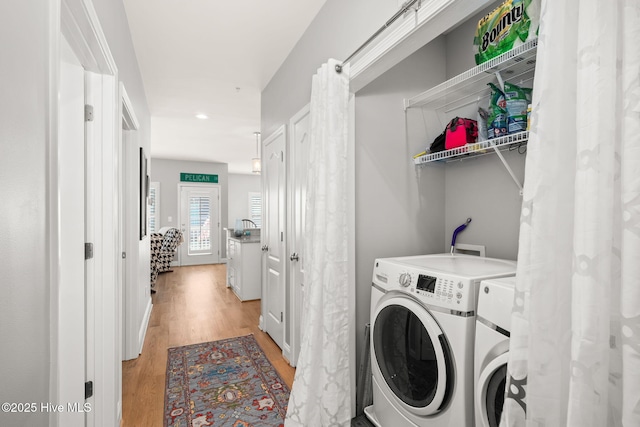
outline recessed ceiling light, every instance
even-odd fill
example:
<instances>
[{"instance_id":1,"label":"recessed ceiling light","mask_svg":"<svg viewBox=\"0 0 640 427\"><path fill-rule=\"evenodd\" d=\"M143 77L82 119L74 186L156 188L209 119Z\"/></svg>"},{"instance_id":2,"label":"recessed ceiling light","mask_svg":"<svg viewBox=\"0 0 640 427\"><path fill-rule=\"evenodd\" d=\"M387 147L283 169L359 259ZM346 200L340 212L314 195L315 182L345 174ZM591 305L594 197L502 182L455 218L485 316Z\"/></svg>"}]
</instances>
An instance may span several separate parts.
<instances>
[{"instance_id":1,"label":"recessed ceiling light","mask_svg":"<svg viewBox=\"0 0 640 427\"><path fill-rule=\"evenodd\" d=\"M208 119L208 116L204 114L197 114L195 117L199 119L205 120L203 119Z\"/></svg>"}]
</instances>

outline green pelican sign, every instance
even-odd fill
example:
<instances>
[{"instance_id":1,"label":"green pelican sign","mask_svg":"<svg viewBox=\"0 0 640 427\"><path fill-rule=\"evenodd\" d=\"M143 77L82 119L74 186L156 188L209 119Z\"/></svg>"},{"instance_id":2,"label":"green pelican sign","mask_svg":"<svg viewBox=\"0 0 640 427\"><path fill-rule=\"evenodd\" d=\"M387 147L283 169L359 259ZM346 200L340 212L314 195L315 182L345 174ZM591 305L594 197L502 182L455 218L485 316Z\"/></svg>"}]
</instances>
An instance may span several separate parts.
<instances>
[{"instance_id":1,"label":"green pelican sign","mask_svg":"<svg viewBox=\"0 0 640 427\"><path fill-rule=\"evenodd\" d=\"M191 173L180 173L180 181L183 182L206 183L218 183L218 175L207 174Z\"/></svg>"}]
</instances>

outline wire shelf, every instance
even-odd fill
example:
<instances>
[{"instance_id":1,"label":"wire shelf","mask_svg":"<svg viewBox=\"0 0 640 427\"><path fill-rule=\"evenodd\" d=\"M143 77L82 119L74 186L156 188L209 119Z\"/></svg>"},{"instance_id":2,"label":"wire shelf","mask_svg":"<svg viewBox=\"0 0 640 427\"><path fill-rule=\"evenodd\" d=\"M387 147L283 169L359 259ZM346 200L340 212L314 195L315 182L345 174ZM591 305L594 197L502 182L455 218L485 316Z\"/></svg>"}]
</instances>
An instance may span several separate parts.
<instances>
[{"instance_id":1,"label":"wire shelf","mask_svg":"<svg viewBox=\"0 0 640 427\"><path fill-rule=\"evenodd\" d=\"M405 100L405 109L418 107L436 109L443 108L448 105L469 97L478 97L479 90L486 90L486 84L495 81L495 73L499 72L505 75L505 79L513 79L534 71L535 66L538 39L533 39L505 53L456 76L420 94Z\"/></svg>"},{"instance_id":2,"label":"wire shelf","mask_svg":"<svg viewBox=\"0 0 640 427\"><path fill-rule=\"evenodd\" d=\"M494 148L501 150L507 149L517 144L523 144L528 141L529 131L524 131L513 134L481 142L470 144L452 149L424 155L414 159L414 164L419 165L434 162L441 162L446 163L452 161L465 159L486 154L490 154L494 152Z\"/></svg>"}]
</instances>

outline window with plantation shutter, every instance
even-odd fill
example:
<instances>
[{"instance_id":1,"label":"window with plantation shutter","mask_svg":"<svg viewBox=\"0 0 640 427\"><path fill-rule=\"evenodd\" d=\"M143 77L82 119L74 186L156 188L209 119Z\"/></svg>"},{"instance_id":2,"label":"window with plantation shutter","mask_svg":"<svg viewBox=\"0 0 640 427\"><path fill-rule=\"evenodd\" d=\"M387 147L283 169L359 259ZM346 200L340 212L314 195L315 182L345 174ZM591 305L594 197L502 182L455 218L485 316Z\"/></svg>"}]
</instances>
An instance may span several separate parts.
<instances>
[{"instance_id":1,"label":"window with plantation shutter","mask_svg":"<svg viewBox=\"0 0 640 427\"><path fill-rule=\"evenodd\" d=\"M210 253L211 249L210 233L211 227L210 221L211 207L211 198L208 196L194 196L189 197L189 254L202 253Z\"/></svg>"},{"instance_id":2,"label":"window with plantation shutter","mask_svg":"<svg viewBox=\"0 0 640 427\"><path fill-rule=\"evenodd\" d=\"M160 228L159 224L160 220L159 210L160 182L151 182L149 187L148 212L147 219L148 217L148 228L150 233L156 232Z\"/></svg>"},{"instance_id":3,"label":"window with plantation shutter","mask_svg":"<svg viewBox=\"0 0 640 427\"><path fill-rule=\"evenodd\" d=\"M248 218L252 220L256 225L257 228L261 228L262 212L262 197L260 192L249 192L249 207Z\"/></svg>"}]
</instances>

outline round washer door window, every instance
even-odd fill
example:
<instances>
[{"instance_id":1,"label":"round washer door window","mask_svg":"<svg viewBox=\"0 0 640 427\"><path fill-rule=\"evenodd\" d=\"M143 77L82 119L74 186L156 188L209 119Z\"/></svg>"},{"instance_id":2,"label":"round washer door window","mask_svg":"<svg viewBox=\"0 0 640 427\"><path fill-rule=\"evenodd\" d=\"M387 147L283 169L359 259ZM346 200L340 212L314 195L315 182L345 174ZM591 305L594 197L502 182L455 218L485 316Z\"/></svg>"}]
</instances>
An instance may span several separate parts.
<instances>
[{"instance_id":1,"label":"round washer door window","mask_svg":"<svg viewBox=\"0 0 640 427\"><path fill-rule=\"evenodd\" d=\"M427 415L435 413L445 406L452 387L452 361L446 340L440 328L429 312L414 300L404 297L394 297L381 304L376 312L372 336L373 351L377 365L386 383L396 397L406 404L409 410L419 415Z\"/></svg>"},{"instance_id":2,"label":"round washer door window","mask_svg":"<svg viewBox=\"0 0 640 427\"><path fill-rule=\"evenodd\" d=\"M500 423L500 419L503 411L509 353L506 352L493 359L482 369L477 382L477 388L475 393L475 405L479 411L481 420L480 424L476 423L479 427L498 427Z\"/></svg>"},{"instance_id":3,"label":"round washer door window","mask_svg":"<svg viewBox=\"0 0 640 427\"><path fill-rule=\"evenodd\" d=\"M487 383L487 388L485 400L485 404L487 409L487 418L490 427L497 427L499 426L504 404L507 369L507 365L505 364L493 372Z\"/></svg>"}]
</instances>

